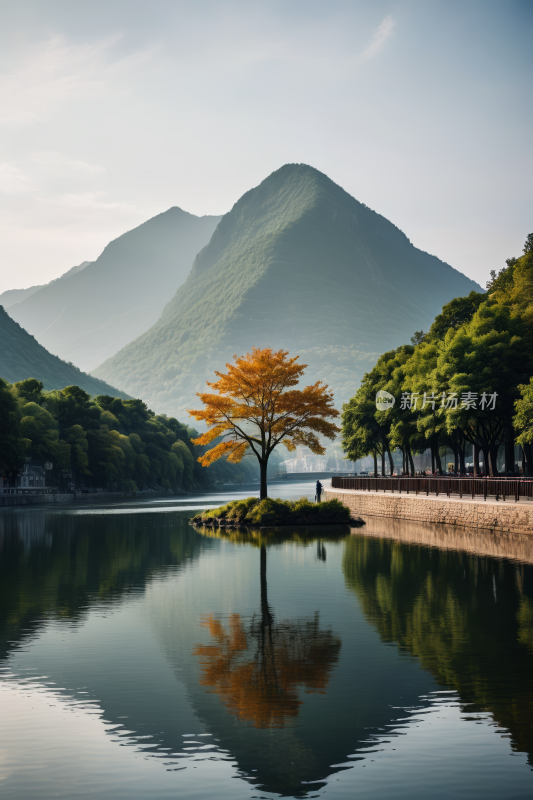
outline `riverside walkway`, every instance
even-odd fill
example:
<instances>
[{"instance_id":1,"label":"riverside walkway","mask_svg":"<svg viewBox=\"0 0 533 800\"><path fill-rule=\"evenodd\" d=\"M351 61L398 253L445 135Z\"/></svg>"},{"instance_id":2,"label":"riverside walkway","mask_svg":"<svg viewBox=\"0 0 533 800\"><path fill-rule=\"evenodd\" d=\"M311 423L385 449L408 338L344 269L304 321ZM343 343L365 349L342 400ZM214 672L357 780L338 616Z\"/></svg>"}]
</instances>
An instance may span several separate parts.
<instances>
[{"instance_id":1,"label":"riverside walkway","mask_svg":"<svg viewBox=\"0 0 533 800\"><path fill-rule=\"evenodd\" d=\"M331 478L331 488L362 492L421 495L465 499L470 498L474 501L477 497L486 501L492 497L497 503L501 501L528 502L533 501L533 478L460 478L443 476L439 477L428 476L422 477L336 477Z\"/></svg>"},{"instance_id":2,"label":"riverside walkway","mask_svg":"<svg viewBox=\"0 0 533 800\"><path fill-rule=\"evenodd\" d=\"M429 478L344 478L334 477L325 491L325 500L337 499L350 509L352 515L408 520L433 524L437 523L488 530L495 532L533 535L533 481L509 479Z\"/></svg>"}]
</instances>

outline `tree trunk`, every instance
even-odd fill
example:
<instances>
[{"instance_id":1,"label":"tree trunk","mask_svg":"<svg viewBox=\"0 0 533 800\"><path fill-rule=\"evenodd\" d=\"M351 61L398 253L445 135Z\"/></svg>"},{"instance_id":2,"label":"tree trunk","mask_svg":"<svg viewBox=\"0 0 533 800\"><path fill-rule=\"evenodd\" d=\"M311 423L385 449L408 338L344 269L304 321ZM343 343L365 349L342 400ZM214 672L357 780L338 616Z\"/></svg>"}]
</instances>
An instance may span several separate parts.
<instances>
[{"instance_id":1,"label":"tree trunk","mask_svg":"<svg viewBox=\"0 0 533 800\"><path fill-rule=\"evenodd\" d=\"M374 477L377 477L378 472L377 469L377 454L376 450L373 451L374 465Z\"/></svg>"},{"instance_id":2,"label":"tree trunk","mask_svg":"<svg viewBox=\"0 0 533 800\"><path fill-rule=\"evenodd\" d=\"M479 447L477 444L473 444L473 465L474 477L478 477L480 473L479 458Z\"/></svg>"},{"instance_id":3,"label":"tree trunk","mask_svg":"<svg viewBox=\"0 0 533 800\"><path fill-rule=\"evenodd\" d=\"M394 464L390 448L388 448L387 451L389 459L390 470L390 474L392 478L394 471Z\"/></svg>"},{"instance_id":4,"label":"tree trunk","mask_svg":"<svg viewBox=\"0 0 533 800\"><path fill-rule=\"evenodd\" d=\"M463 476L466 472L465 455L465 442L463 438L462 444L458 446L459 460L459 474Z\"/></svg>"},{"instance_id":5,"label":"tree trunk","mask_svg":"<svg viewBox=\"0 0 533 800\"><path fill-rule=\"evenodd\" d=\"M454 472L457 474L459 470L459 463L458 450L457 445L453 445L451 448L454 456Z\"/></svg>"},{"instance_id":6,"label":"tree trunk","mask_svg":"<svg viewBox=\"0 0 533 800\"><path fill-rule=\"evenodd\" d=\"M532 446L528 443L529 444L522 445L523 461L523 473L529 476L533 476Z\"/></svg>"},{"instance_id":7,"label":"tree trunk","mask_svg":"<svg viewBox=\"0 0 533 800\"><path fill-rule=\"evenodd\" d=\"M498 477L497 461L498 449L498 445L492 445L489 449L489 461L490 477Z\"/></svg>"},{"instance_id":8,"label":"tree trunk","mask_svg":"<svg viewBox=\"0 0 533 800\"><path fill-rule=\"evenodd\" d=\"M482 448L483 458L483 471L486 477L489 473L489 451L487 447L483 446Z\"/></svg>"},{"instance_id":9,"label":"tree trunk","mask_svg":"<svg viewBox=\"0 0 533 800\"><path fill-rule=\"evenodd\" d=\"M264 459L259 461L260 467L260 500L266 499L268 497L267 482L267 468L268 460Z\"/></svg>"},{"instance_id":10,"label":"tree trunk","mask_svg":"<svg viewBox=\"0 0 533 800\"><path fill-rule=\"evenodd\" d=\"M385 477L386 468L385 467L385 447L383 446L381 457L381 469L382 477Z\"/></svg>"},{"instance_id":11,"label":"tree trunk","mask_svg":"<svg viewBox=\"0 0 533 800\"><path fill-rule=\"evenodd\" d=\"M407 451L407 455L409 460L410 472L411 477L414 477L415 473L414 463L413 458L410 447L408 445L406 449Z\"/></svg>"},{"instance_id":12,"label":"tree trunk","mask_svg":"<svg viewBox=\"0 0 533 800\"><path fill-rule=\"evenodd\" d=\"M505 427L505 436L504 440L505 444L505 465L504 469L507 474L514 474L515 469L514 446L514 439L515 437L514 430L511 423L507 423Z\"/></svg>"},{"instance_id":13,"label":"tree trunk","mask_svg":"<svg viewBox=\"0 0 533 800\"><path fill-rule=\"evenodd\" d=\"M435 447L433 444L431 447L431 471L433 476L435 473L435 466L436 468L435 459Z\"/></svg>"},{"instance_id":14,"label":"tree trunk","mask_svg":"<svg viewBox=\"0 0 533 800\"><path fill-rule=\"evenodd\" d=\"M435 449L435 458L437 470L437 474L442 475L442 465L438 445Z\"/></svg>"}]
</instances>

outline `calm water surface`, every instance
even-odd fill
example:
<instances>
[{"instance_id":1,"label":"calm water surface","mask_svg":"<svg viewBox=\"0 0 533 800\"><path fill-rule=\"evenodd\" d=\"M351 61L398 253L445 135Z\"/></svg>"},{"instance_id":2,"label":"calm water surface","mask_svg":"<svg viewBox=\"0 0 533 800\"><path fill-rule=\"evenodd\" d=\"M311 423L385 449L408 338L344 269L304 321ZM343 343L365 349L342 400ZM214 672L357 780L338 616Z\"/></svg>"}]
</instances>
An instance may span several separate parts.
<instances>
[{"instance_id":1,"label":"calm water surface","mask_svg":"<svg viewBox=\"0 0 533 800\"><path fill-rule=\"evenodd\" d=\"M238 491L183 497L178 502L134 500L117 504L69 508L11 509L0 512L0 795L4 798L261 798L282 797L387 798L533 798L533 543L526 537L504 537L369 518L366 528L354 532L338 527L218 534L193 530L188 519L198 510L239 495ZM273 486L272 495L313 495L312 485Z\"/></svg>"}]
</instances>

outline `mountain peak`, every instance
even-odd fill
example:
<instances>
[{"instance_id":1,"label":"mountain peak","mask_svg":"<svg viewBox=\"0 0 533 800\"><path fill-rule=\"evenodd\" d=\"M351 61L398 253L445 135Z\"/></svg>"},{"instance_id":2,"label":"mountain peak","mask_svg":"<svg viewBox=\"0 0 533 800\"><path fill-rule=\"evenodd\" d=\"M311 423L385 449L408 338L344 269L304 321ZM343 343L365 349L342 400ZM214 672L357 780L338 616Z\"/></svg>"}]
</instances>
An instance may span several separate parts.
<instances>
[{"instance_id":1,"label":"mountain peak","mask_svg":"<svg viewBox=\"0 0 533 800\"><path fill-rule=\"evenodd\" d=\"M211 216L198 217L176 206L159 214L110 242L97 259L66 279L46 285L10 309L12 316L50 350L86 369L90 369L150 328L176 290L186 279L196 254L209 240L220 218Z\"/></svg>"},{"instance_id":2,"label":"mountain peak","mask_svg":"<svg viewBox=\"0 0 533 800\"><path fill-rule=\"evenodd\" d=\"M396 226L352 197L322 172L305 164L285 164L243 195L220 221L207 245L197 255L187 280L168 303L156 325L95 371L99 377L114 377L125 390L142 397L161 412L182 414L195 403L195 394L236 353L248 353L253 346L283 347L309 364L307 381L323 380L331 385L338 405L352 397L364 372L371 368L378 354L409 340L414 329L426 329L446 301L481 288L440 260L416 249Z\"/></svg>"}]
</instances>

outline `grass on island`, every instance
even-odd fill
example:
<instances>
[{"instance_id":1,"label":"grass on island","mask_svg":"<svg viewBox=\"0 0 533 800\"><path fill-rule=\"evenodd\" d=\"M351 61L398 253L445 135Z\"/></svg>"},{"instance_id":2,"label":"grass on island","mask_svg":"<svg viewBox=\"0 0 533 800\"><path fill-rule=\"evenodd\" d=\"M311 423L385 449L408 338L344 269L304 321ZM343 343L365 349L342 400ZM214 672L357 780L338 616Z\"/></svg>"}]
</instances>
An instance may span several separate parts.
<instances>
[{"instance_id":1,"label":"grass on island","mask_svg":"<svg viewBox=\"0 0 533 800\"><path fill-rule=\"evenodd\" d=\"M349 524L351 520L351 514L349 509L336 499L318 503L314 503L305 498L294 501L268 498L261 501L255 497L250 497L245 499L232 501L218 508L212 509L196 516L191 520L193 524L205 525L210 526L219 524L233 526L263 526L325 524L340 523Z\"/></svg>"}]
</instances>

